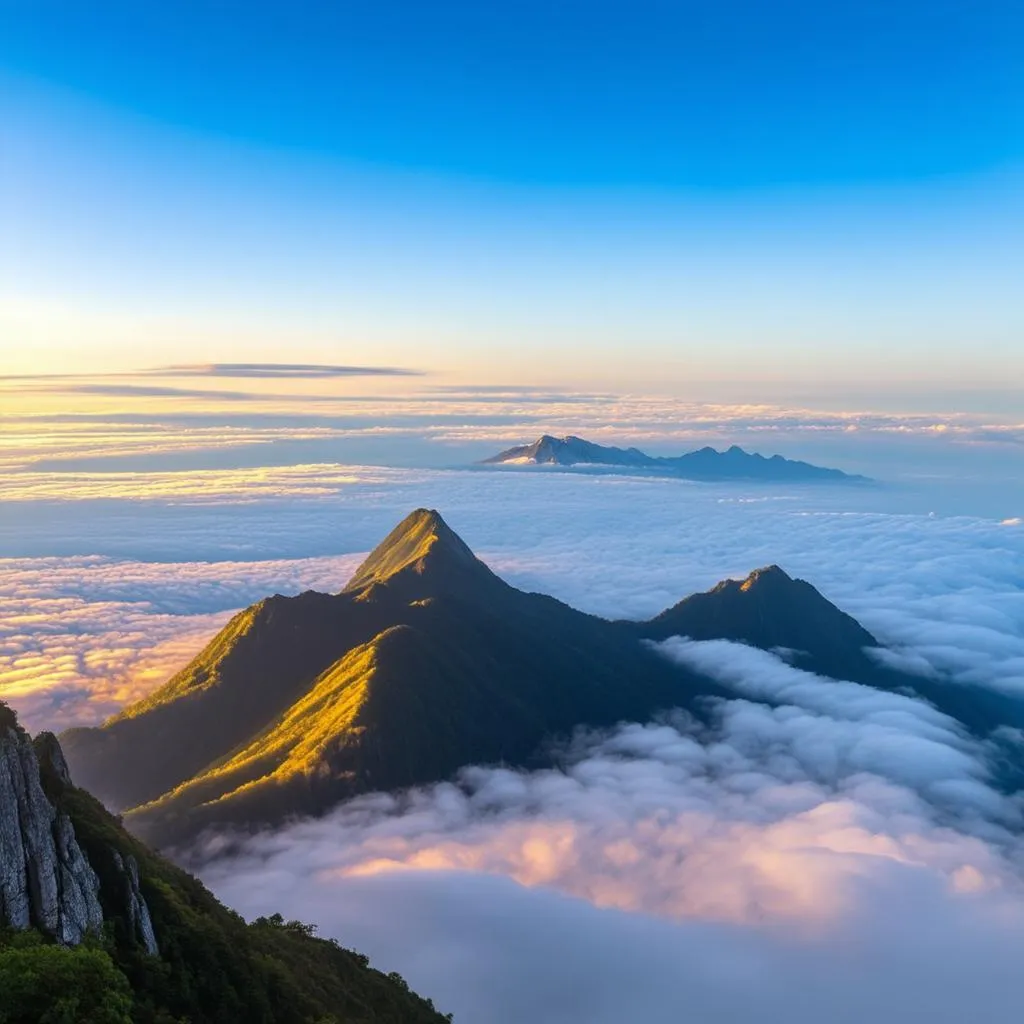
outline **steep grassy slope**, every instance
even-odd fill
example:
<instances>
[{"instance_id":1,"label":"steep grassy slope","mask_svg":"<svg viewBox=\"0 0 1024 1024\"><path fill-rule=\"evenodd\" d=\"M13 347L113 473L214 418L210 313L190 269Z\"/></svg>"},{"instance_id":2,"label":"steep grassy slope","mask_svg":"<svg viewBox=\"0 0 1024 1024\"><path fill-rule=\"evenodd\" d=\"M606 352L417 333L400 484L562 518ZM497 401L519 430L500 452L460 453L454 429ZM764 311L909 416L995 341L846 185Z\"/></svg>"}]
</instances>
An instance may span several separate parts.
<instances>
[{"instance_id":1,"label":"steep grassy slope","mask_svg":"<svg viewBox=\"0 0 1024 1024\"><path fill-rule=\"evenodd\" d=\"M70 730L61 737L65 751L83 785L113 807L123 808L152 799L186 780L265 727L304 694L308 684L350 648L366 642L391 623L381 609L337 596L308 592L293 598L271 597L239 614L186 668L148 698L115 717L101 730Z\"/></svg>"}]
</instances>

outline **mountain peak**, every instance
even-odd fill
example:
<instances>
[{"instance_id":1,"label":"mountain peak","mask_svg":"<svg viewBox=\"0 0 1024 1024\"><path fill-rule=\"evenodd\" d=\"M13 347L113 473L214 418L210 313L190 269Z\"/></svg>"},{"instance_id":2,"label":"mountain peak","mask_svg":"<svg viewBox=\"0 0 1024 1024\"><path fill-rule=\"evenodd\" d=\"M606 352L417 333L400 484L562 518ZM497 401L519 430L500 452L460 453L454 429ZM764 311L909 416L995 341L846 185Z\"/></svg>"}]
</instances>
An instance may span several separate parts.
<instances>
[{"instance_id":1,"label":"mountain peak","mask_svg":"<svg viewBox=\"0 0 1024 1024\"><path fill-rule=\"evenodd\" d=\"M753 570L740 585L740 590L747 593L756 587L778 587L785 584L791 584L795 582L783 569L776 564L773 564Z\"/></svg>"},{"instance_id":2,"label":"mountain peak","mask_svg":"<svg viewBox=\"0 0 1024 1024\"><path fill-rule=\"evenodd\" d=\"M450 589L469 578L497 579L463 541L447 524L435 509L419 508L403 519L371 553L358 569L345 588L346 592L360 591L372 585L390 583L398 578L428 581L438 590Z\"/></svg>"},{"instance_id":3,"label":"mountain peak","mask_svg":"<svg viewBox=\"0 0 1024 1024\"><path fill-rule=\"evenodd\" d=\"M877 646L877 640L852 617L843 612L808 582L790 576L776 564L753 570L744 580L726 579L708 591L689 596L641 627L647 638L661 640L674 636L686 636L694 640L727 639L746 643L767 650L781 648L801 652L801 666L839 678L853 678L863 665L864 648Z\"/></svg>"},{"instance_id":4,"label":"mountain peak","mask_svg":"<svg viewBox=\"0 0 1024 1024\"><path fill-rule=\"evenodd\" d=\"M544 434L530 444L513 447L485 460L484 464L523 464L572 466L580 464L615 466L652 466L657 461L634 448L624 449L600 445L571 434L560 437Z\"/></svg>"}]
</instances>

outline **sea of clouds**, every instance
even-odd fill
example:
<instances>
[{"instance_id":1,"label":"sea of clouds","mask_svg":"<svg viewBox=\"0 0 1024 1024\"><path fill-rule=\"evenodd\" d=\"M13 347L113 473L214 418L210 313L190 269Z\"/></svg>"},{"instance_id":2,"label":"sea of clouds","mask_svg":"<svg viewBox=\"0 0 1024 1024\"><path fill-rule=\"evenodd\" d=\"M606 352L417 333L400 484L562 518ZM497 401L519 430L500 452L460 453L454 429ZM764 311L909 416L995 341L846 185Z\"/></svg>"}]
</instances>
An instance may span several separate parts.
<instances>
[{"instance_id":1,"label":"sea of clouds","mask_svg":"<svg viewBox=\"0 0 1024 1024\"><path fill-rule=\"evenodd\" d=\"M1016 692L1024 689L1024 531L1019 522L885 511L891 494L884 489L812 488L777 490L761 486L696 484L671 480L411 469L292 467L281 473L293 492L266 494L279 478L277 469L263 470L260 489L212 499L201 474L179 474L178 487L193 486L185 501L156 496L0 505L0 547L19 557L0 558L0 689L34 728L98 722L126 699L139 696L181 666L237 609L275 592L341 589L363 555L415 506L435 507L495 570L520 588L548 592L584 610L613 618L649 617L690 593L772 562L811 582L875 634L901 666Z\"/></svg>"},{"instance_id":2,"label":"sea of clouds","mask_svg":"<svg viewBox=\"0 0 1024 1024\"><path fill-rule=\"evenodd\" d=\"M404 976L462 1022L577 1024L624 1022L1013 1021L1024 938L1022 802L993 787L992 748L923 702L805 673L770 654L733 644L674 639L661 652L714 675L734 693L704 726L679 715L566 740L561 768L525 774L477 765L452 782L404 795L366 797L324 818L248 839L214 835L189 855L221 898L247 915L279 912L306 920ZM340 589L365 553L413 507L434 507L508 581L608 617L647 617L698 589L772 562L809 581L873 632L900 666L1024 696L1024 530L1016 508L993 517L950 515L940 503L925 511L900 488L778 488L615 477L347 466L332 463L115 474L23 468L0 500L0 689L33 730L99 721L182 666L235 610L269 593Z\"/></svg>"},{"instance_id":3,"label":"sea of clouds","mask_svg":"<svg viewBox=\"0 0 1024 1024\"><path fill-rule=\"evenodd\" d=\"M681 717L577 739L563 769L521 774L497 768L468 768L458 781L405 795L363 798L325 818L242 841L220 837L207 840L204 878L222 898L251 916L284 908L401 972L460 1020L570 1022L671 1021L1010 1021L1017 1018L1016 981L1024 938L1020 804L988 787L984 750L944 717L904 697L848 693L848 684L820 682L827 694L775 692L787 702L775 708L744 699L723 702L713 726L701 730Z\"/></svg>"}]
</instances>

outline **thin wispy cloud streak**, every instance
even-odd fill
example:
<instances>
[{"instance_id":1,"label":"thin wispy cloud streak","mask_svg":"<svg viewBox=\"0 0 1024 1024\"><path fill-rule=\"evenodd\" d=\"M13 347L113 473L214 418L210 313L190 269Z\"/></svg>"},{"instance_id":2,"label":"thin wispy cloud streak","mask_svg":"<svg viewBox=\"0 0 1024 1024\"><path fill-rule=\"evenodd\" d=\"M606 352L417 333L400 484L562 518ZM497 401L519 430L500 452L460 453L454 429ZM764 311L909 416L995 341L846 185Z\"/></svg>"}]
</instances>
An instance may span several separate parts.
<instances>
[{"instance_id":1,"label":"thin wispy cloud streak","mask_svg":"<svg viewBox=\"0 0 1024 1024\"><path fill-rule=\"evenodd\" d=\"M326 379L342 377L371 376L401 377L424 376L424 370L396 367L309 364L305 363L213 363L200 364L169 365L144 371L147 375L178 377L191 376L241 378L296 379Z\"/></svg>"},{"instance_id":2,"label":"thin wispy cloud streak","mask_svg":"<svg viewBox=\"0 0 1024 1024\"><path fill-rule=\"evenodd\" d=\"M170 365L134 370L100 373L72 373L0 374L0 382L14 382L60 380L96 380L146 376L175 377L204 377L294 379L302 380L373 376L396 377L413 377L427 375L425 370L403 367L341 365L302 363L269 363L219 363Z\"/></svg>"},{"instance_id":3,"label":"thin wispy cloud streak","mask_svg":"<svg viewBox=\"0 0 1024 1024\"><path fill-rule=\"evenodd\" d=\"M78 383L47 386L39 386L36 390L65 394L123 398L180 398L214 400L220 402L254 401L262 397L252 393L223 390L179 388L175 387L137 384L109 384Z\"/></svg>"}]
</instances>

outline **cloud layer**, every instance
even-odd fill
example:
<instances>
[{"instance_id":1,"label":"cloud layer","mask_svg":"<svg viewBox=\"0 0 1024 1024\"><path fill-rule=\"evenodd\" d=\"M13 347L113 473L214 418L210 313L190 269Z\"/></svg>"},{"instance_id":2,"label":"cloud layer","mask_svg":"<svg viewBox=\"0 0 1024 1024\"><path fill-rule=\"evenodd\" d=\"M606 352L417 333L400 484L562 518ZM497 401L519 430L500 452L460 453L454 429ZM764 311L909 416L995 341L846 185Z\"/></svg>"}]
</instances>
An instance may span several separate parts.
<instances>
[{"instance_id":1,"label":"cloud layer","mask_svg":"<svg viewBox=\"0 0 1024 1024\"><path fill-rule=\"evenodd\" d=\"M1015 960L1024 932L1020 842L1013 829L1020 807L986 787L985 751L959 735L954 724L904 698L883 698L871 708L847 686L816 680L830 694L820 701L807 682L796 703L774 709L746 700L723 701L714 727L700 730L683 718L578 739L563 770L524 773L478 768L465 771L458 782L395 797L364 797L326 818L255 838L209 837L202 851L204 876L224 900L253 916L283 906L343 941L368 950L383 969L398 969L458 1019L588 1024L626 1020L785 1021L915 1019L1013 1021ZM763 685L741 650L716 650L716 657L734 660L732 677L748 689ZM938 988L920 989L932 973Z\"/></svg>"},{"instance_id":2,"label":"cloud layer","mask_svg":"<svg viewBox=\"0 0 1024 1024\"><path fill-rule=\"evenodd\" d=\"M81 444L102 450L106 431L133 423L135 453L165 451L166 433L185 434L200 416L211 433L206 445L196 437L197 450L204 450L221 426L220 447L232 447L240 430L269 440L327 430L338 438L401 429L424 446L423 463L435 466L474 460L546 433L576 433L600 442L648 447L656 454L676 454L708 444L740 443L748 449L806 459L881 478L908 479L937 474L977 478L980 463L1001 464L1004 484L1015 479L1010 465L1020 468L1024 423L1012 402L1006 412L885 411L854 407L840 409L799 403L786 406L758 402L708 403L666 395L542 389L512 385L419 385L414 371L402 368L250 363L168 367L140 373L69 377L0 378L4 416L0 418L1 462L28 467L52 454L52 433L63 435L67 457ZM215 390L196 386L196 379L230 382ZM365 373L373 376L375 394L367 394ZM283 415L290 420L287 430L278 422ZM273 392L267 391L267 381L278 382ZM115 447L107 457L123 457ZM294 461L317 462L315 455Z\"/></svg>"},{"instance_id":3,"label":"cloud layer","mask_svg":"<svg viewBox=\"0 0 1024 1024\"><path fill-rule=\"evenodd\" d=\"M149 375L174 377L191 376L242 378L298 379L327 379L340 377L391 376L420 376L422 371L407 368L318 364L259 363L215 363L209 364L170 365L144 371Z\"/></svg>"},{"instance_id":4,"label":"cloud layer","mask_svg":"<svg viewBox=\"0 0 1024 1024\"><path fill-rule=\"evenodd\" d=\"M1024 932L1020 803L991 786L992 749L922 702L808 675L774 656L732 644L676 639L662 651L714 675L736 695L718 705L708 728L679 717L576 738L558 771L515 773L480 765L456 781L403 796L363 799L326 818L248 840L215 836L202 848L204 877L229 904L250 915L279 911L308 920L402 974L459 1020L551 1024L758 1020L773 1024L915 1020L1011 1022ZM364 553L414 506L433 506L508 580L609 617L648 617L690 592L773 561L811 582L875 633L905 666L1024 694L1024 534L1014 514L991 519L919 514L897 490L845 491L697 485L676 481L373 468L333 464L261 465L243 468L111 474L10 470L0 509L0 613L0 693L22 711L32 729L98 721L178 668L233 611L269 593L340 589ZM167 431L166 444L189 446L188 432Z\"/></svg>"}]
</instances>

